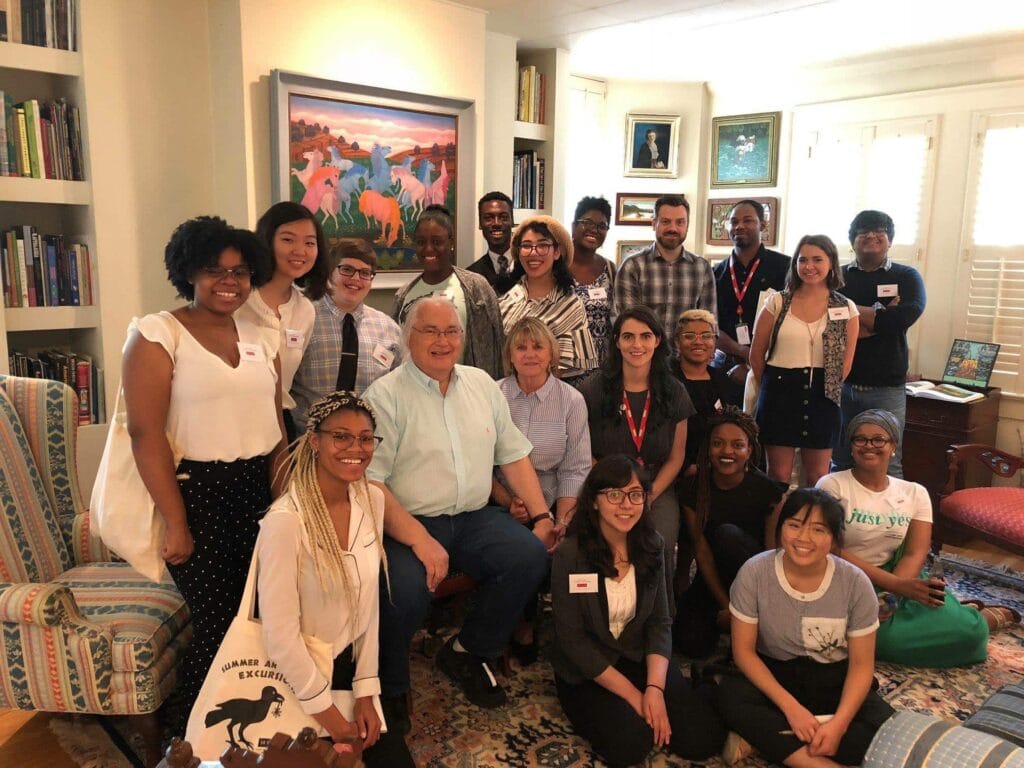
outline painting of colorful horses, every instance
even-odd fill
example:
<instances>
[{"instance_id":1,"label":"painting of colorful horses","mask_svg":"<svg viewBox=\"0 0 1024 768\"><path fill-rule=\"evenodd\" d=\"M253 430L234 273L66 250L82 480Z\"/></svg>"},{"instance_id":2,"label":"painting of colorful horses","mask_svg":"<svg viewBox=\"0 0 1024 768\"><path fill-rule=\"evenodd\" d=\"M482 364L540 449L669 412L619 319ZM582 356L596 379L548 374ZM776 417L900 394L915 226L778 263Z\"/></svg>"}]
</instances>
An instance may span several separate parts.
<instances>
[{"instance_id":1,"label":"painting of colorful horses","mask_svg":"<svg viewBox=\"0 0 1024 768\"><path fill-rule=\"evenodd\" d=\"M378 100L337 98L325 95L291 92L287 94L287 136L277 139L287 138L288 186L279 190L314 213L322 225L329 244L341 237L361 237L373 243L378 256L378 270L384 272L417 270L411 238L416 222L426 205L442 204L457 216L459 114L450 110L434 111L382 103Z\"/></svg>"}]
</instances>

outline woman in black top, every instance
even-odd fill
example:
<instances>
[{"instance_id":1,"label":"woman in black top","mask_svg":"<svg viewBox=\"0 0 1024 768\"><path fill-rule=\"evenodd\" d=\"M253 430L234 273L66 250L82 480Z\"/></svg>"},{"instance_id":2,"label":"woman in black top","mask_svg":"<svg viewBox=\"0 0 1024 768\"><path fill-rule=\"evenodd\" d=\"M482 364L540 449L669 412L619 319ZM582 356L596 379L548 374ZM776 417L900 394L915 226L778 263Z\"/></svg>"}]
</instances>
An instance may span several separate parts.
<instances>
[{"instance_id":1,"label":"woman in black top","mask_svg":"<svg viewBox=\"0 0 1024 768\"><path fill-rule=\"evenodd\" d=\"M714 708L709 705L708 689L693 691L671 660L670 620L665 590L663 543L651 525L647 500L650 486L647 474L637 463L621 455L611 455L595 464L581 490L567 537L554 554L551 583L555 638L550 652L559 700L574 729L609 767L642 764L653 746L666 746L669 752L687 759L702 760L718 752L724 739L724 728Z\"/></svg>"},{"instance_id":2,"label":"woman in black top","mask_svg":"<svg viewBox=\"0 0 1024 768\"><path fill-rule=\"evenodd\" d=\"M596 460L619 452L639 462L653 479L650 500L652 522L666 543L665 562L669 584L670 610L674 610L670 578L674 572L674 551L680 525L679 510L674 485L684 463L688 417L695 412L685 388L673 377L668 365L668 345L663 327L654 312L643 305L623 311L614 323L608 358L598 374L591 376L580 387L588 408L592 452Z\"/></svg>"},{"instance_id":3,"label":"woman in black top","mask_svg":"<svg viewBox=\"0 0 1024 768\"><path fill-rule=\"evenodd\" d=\"M750 557L775 545L774 529L779 507L787 488L785 483L773 480L757 469L761 451L758 441L758 426L754 419L733 406L727 406L708 419L706 436L698 454L696 475L685 479L680 485L680 503L685 524L685 539L692 544L697 563L697 575L692 585L679 598L674 636L677 648L687 657L705 657L715 649L721 629L729 626L729 588L739 569Z\"/></svg>"}]
</instances>

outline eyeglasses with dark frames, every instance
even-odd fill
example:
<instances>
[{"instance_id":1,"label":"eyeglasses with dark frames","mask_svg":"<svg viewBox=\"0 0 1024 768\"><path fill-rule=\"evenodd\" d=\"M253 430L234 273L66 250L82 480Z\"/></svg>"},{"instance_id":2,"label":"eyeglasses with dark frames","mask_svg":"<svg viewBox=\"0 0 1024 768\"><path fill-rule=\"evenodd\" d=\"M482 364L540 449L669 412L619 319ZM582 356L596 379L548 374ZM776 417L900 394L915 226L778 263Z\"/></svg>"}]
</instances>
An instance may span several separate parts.
<instances>
[{"instance_id":1,"label":"eyeglasses with dark frames","mask_svg":"<svg viewBox=\"0 0 1024 768\"><path fill-rule=\"evenodd\" d=\"M540 256L546 256L552 249L554 245L552 242L547 241L543 241L538 243L524 243L520 244L519 249L520 253L524 255L528 255L532 252L536 252Z\"/></svg>"},{"instance_id":2,"label":"eyeglasses with dark frames","mask_svg":"<svg viewBox=\"0 0 1024 768\"><path fill-rule=\"evenodd\" d=\"M598 491L598 495L603 495L611 504L622 505L627 498L630 503L638 505L643 504L646 498L646 492L642 490L638 490L624 491L620 489L607 489Z\"/></svg>"},{"instance_id":3,"label":"eyeglasses with dark frames","mask_svg":"<svg viewBox=\"0 0 1024 768\"><path fill-rule=\"evenodd\" d=\"M375 275L375 271L367 268L356 268L349 265L340 264L335 268L340 274L346 277L351 277L356 276L365 281L371 281Z\"/></svg>"},{"instance_id":4,"label":"eyeglasses with dark frames","mask_svg":"<svg viewBox=\"0 0 1024 768\"><path fill-rule=\"evenodd\" d=\"M607 223L600 222L585 218L580 218L573 223L587 230L595 231L604 233L608 231L609 227Z\"/></svg>"},{"instance_id":5,"label":"eyeglasses with dark frames","mask_svg":"<svg viewBox=\"0 0 1024 768\"><path fill-rule=\"evenodd\" d=\"M232 275L236 280L245 281L251 279L252 271L250 267L246 265L240 265L234 268L227 268L217 265L212 265L201 268L201 273L206 276L216 280L220 280Z\"/></svg>"},{"instance_id":6,"label":"eyeglasses with dark frames","mask_svg":"<svg viewBox=\"0 0 1024 768\"><path fill-rule=\"evenodd\" d=\"M360 448L364 450L373 450L383 441L383 437L372 435L357 435L347 432L339 432L324 430L317 430L318 433L328 435L332 440L335 448L339 450L344 450L348 449L357 442Z\"/></svg>"},{"instance_id":7,"label":"eyeglasses with dark frames","mask_svg":"<svg viewBox=\"0 0 1024 768\"><path fill-rule=\"evenodd\" d=\"M869 437L861 435L857 435L851 438L852 445L862 448L870 444L873 448L880 448L884 447L893 441L888 437L880 435L876 435Z\"/></svg>"}]
</instances>

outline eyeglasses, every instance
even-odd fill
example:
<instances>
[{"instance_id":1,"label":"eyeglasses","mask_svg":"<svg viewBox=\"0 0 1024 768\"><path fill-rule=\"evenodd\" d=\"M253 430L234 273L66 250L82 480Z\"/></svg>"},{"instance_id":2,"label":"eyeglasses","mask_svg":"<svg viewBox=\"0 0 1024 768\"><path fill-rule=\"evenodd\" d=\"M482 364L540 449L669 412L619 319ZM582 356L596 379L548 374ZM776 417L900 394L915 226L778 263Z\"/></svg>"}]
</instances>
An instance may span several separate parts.
<instances>
[{"instance_id":1,"label":"eyeglasses","mask_svg":"<svg viewBox=\"0 0 1024 768\"><path fill-rule=\"evenodd\" d=\"M628 492L618 489L607 489L598 491L598 495L604 495L611 504L621 505L627 498L631 504L643 504L646 498L646 492L642 490L633 490Z\"/></svg>"},{"instance_id":2,"label":"eyeglasses","mask_svg":"<svg viewBox=\"0 0 1024 768\"><path fill-rule=\"evenodd\" d=\"M856 236L861 236L871 234L884 234L888 235L888 230L884 227L877 227L873 228L858 229L856 232Z\"/></svg>"},{"instance_id":3,"label":"eyeglasses","mask_svg":"<svg viewBox=\"0 0 1024 768\"><path fill-rule=\"evenodd\" d=\"M710 331L700 333L687 331L680 334L681 338L688 342L696 341L699 337L702 341L711 341L717 339L717 334Z\"/></svg>"},{"instance_id":4,"label":"eyeglasses","mask_svg":"<svg viewBox=\"0 0 1024 768\"><path fill-rule=\"evenodd\" d=\"M894 441L889 438L884 436L878 435L867 437L858 435L851 438L852 445L862 448L870 444L873 448L881 448Z\"/></svg>"},{"instance_id":5,"label":"eyeglasses","mask_svg":"<svg viewBox=\"0 0 1024 768\"><path fill-rule=\"evenodd\" d=\"M225 268L218 265L216 266L208 266L201 268L201 272L204 276L218 280L224 279L230 275L236 279L242 281L249 280L252 275L252 271L248 265L241 265L234 268Z\"/></svg>"},{"instance_id":6,"label":"eyeglasses","mask_svg":"<svg viewBox=\"0 0 1024 768\"><path fill-rule=\"evenodd\" d=\"M328 435L333 441L334 447L339 450L345 450L349 448L358 441L359 448L363 450L373 450L383 441L383 437L372 435L357 435L347 432L335 432L324 430L317 430L318 433Z\"/></svg>"},{"instance_id":7,"label":"eyeglasses","mask_svg":"<svg viewBox=\"0 0 1024 768\"><path fill-rule=\"evenodd\" d=\"M357 276L364 281L371 281L375 275L375 271L366 268L358 269L349 265L340 264L335 268L342 276L349 277Z\"/></svg>"},{"instance_id":8,"label":"eyeglasses","mask_svg":"<svg viewBox=\"0 0 1024 768\"><path fill-rule=\"evenodd\" d=\"M528 255L532 252L536 252L540 256L546 256L551 250L554 244L551 242L545 241L534 244L530 243L522 243L519 247L520 254Z\"/></svg>"},{"instance_id":9,"label":"eyeglasses","mask_svg":"<svg viewBox=\"0 0 1024 768\"><path fill-rule=\"evenodd\" d=\"M431 326L424 328L413 326L413 330L430 337L436 341L443 338L449 341L456 341L462 334L462 329L457 327L450 327L445 329L441 329Z\"/></svg>"},{"instance_id":10,"label":"eyeglasses","mask_svg":"<svg viewBox=\"0 0 1024 768\"><path fill-rule=\"evenodd\" d=\"M587 230L602 232L603 233L609 230L608 224L584 218L580 218L573 223Z\"/></svg>"}]
</instances>

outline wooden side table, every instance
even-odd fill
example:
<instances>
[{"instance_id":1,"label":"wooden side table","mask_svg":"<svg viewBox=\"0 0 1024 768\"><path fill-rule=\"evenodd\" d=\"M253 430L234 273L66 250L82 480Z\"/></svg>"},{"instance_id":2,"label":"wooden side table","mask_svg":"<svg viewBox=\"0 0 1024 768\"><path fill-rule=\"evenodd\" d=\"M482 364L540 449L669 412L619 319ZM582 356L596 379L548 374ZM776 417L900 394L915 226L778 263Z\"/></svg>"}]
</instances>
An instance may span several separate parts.
<instances>
[{"instance_id":1,"label":"wooden side table","mask_svg":"<svg viewBox=\"0 0 1024 768\"><path fill-rule=\"evenodd\" d=\"M1001 390L994 387L987 389L985 398L968 403L956 403L908 395L906 424L904 432L903 467L905 479L920 483L928 489L934 506L947 479L946 451L951 444L968 443L995 444L998 421ZM971 466L964 470L963 487L987 486L991 484L991 473L977 462L971 462Z\"/></svg>"}]
</instances>

